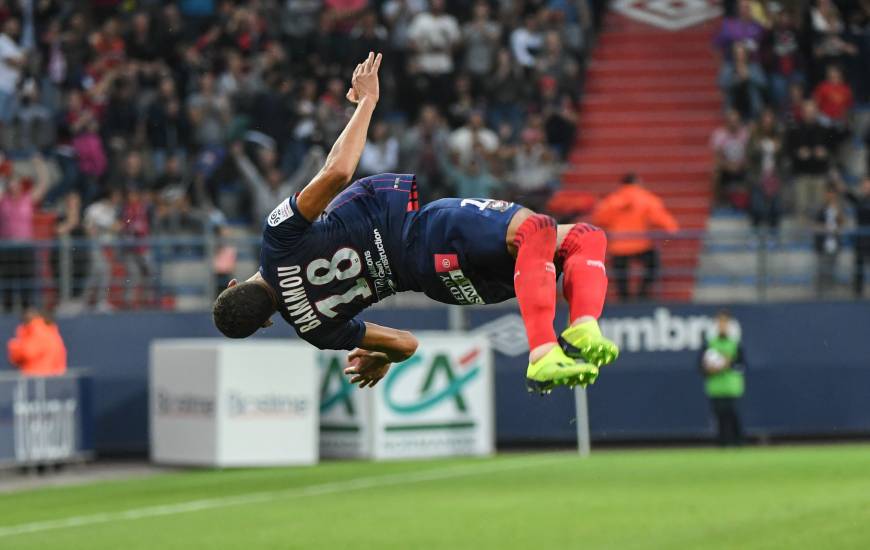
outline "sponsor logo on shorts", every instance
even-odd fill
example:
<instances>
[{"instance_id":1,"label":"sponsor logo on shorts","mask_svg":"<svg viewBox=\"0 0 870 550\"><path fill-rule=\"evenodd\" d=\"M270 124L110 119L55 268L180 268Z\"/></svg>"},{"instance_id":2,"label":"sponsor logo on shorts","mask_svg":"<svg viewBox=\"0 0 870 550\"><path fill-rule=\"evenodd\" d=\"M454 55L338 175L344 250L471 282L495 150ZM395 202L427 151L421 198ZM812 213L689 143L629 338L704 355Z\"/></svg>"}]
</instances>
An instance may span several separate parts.
<instances>
[{"instance_id":1,"label":"sponsor logo on shorts","mask_svg":"<svg viewBox=\"0 0 870 550\"><path fill-rule=\"evenodd\" d=\"M288 198L281 203L271 212L267 218L268 226L275 227L293 216L293 212L290 203L290 199Z\"/></svg>"},{"instance_id":2,"label":"sponsor logo on shorts","mask_svg":"<svg viewBox=\"0 0 870 550\"><path fill-rule=\"evenodd\" d=\"M455 301L460 305L479 304L486 304L480 296L470 280L466 277L461 269L455 269L445 273L438 273L438 277L448 290Z\"/></svg>"}]
</instances>

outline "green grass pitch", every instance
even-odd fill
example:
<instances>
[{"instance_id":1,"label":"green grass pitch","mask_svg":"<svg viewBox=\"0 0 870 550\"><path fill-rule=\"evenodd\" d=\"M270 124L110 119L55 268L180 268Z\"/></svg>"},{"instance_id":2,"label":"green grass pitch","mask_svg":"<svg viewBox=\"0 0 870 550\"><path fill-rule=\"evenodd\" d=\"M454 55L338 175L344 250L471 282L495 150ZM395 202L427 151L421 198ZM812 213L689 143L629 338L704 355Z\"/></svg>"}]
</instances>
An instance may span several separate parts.
<instances>
[{"instance_id":1,"label":"green grass pitch","mask_svg":"<svg viewBox=\"0 0 870 550\"><path fill-rule=\"evenodd\" d=\"M384 463L334 462L311 468L178 472L146 478L0 495L0 549L260 549L319 548L378 549L531 549L592 548L637 549L755 548L870 549L870 445L842 445L822 447L780 447L726 451L710 450L603 451L586 460L569 453L506 454L496 458Z\"/></svg>"}]
</instances>

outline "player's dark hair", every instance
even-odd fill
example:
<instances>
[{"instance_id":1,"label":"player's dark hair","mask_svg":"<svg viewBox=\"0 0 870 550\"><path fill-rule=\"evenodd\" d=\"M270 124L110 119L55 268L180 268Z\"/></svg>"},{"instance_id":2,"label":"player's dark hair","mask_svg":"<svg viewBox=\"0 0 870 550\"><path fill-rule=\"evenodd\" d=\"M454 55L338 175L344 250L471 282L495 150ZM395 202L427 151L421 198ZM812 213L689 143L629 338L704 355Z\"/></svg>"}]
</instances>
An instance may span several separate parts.
<instances>
[{"instance_id":1,"label":"player's dark hair","mask_svg":"<svg viewBox=\"0 0 870 550\"><path fill-rule=\"evenodd\" d=\"M266 322L275 311L273 299L268 290L256 282L249 281L240 283L221 292L214 304L213 311L213 320L216 327L222 334L230 338L245 338L251 335Z\"/></svg>"}]
</instances>

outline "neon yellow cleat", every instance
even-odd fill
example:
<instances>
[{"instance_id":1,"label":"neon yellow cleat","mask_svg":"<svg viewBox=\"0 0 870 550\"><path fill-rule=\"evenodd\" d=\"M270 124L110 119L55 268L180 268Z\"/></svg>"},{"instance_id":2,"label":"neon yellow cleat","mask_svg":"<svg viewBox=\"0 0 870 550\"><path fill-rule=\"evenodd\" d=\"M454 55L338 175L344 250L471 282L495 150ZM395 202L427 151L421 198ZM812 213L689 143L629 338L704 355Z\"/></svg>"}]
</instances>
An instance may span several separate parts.
<instances>
[{"instance_id":1,"label":"neon yellow cleat","mask_svg":"<svg viewBox=\"0 0 870 550\"><path fill-rule=\"evenodd\" d=\"M598 368L591 364L579 363L567 356L559 346L556 346L541 358L528 366L526 378L527 387L529 391L544 394L550 393L554 387L559 386L573 387L579 385L583 388L595 381L598 375Z\"/></svg>"},{"instance_id":2,"label":"neon yellow cleat","mask_svg":"<svg viewBox=\"0 0 870 550\"><path fill-rule=\"evenodd\" d=\"M619 356L619 349L615 343L603 336L597 321L593 319L567 329L560 335L560 344L567 355L575 359L589 362L598 367L606 365L614 361Z\"/></svg>"}]
</instances>

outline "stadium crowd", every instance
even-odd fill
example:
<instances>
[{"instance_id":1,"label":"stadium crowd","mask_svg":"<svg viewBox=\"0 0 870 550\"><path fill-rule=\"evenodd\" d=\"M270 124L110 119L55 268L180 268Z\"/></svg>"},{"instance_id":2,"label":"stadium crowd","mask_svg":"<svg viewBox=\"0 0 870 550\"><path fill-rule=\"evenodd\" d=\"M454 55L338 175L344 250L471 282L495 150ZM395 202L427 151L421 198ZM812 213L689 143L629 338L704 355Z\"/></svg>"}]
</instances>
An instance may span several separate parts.
<instances>
[{"instance_id":1,"label":"stadium crowd","mask_svg":"<svg viewBox=\"0 0 870 550\"><path fill-rule=\"evenodd\" d=\"M783 214L791 214L815 234L814 244L818 257L817 289L823 295L833 286L835 262L843 246L847 220L854 214L857 236L855 240L854 293L862 296L865 264L870 257L870 183L866 152L870 144L870 2L821 0L790 2L744 0L726 3L726 15L713 42L722 57L718 82L725 102L725 123L710 136L715 158L716 203L747 211L755 228L768 229L776 238Z\"/></svg>"},{"instance_id":2,"label":"stadium crowd","mask_svg":"<svg viewBox=\"0 0 870 550\"><path fill-rule=\"evenodd\" d=\"M22 244L2 249L3 308L10 308L15 294L24 306L31 300L27 284L34 274L33 250L25 244L35 237L34 220L40 210L54 214L54 235L91 238L105 245L120 239L167 235L223 234L228 224L256 228L267 212L312 177L352 111L344 98L352 68L371 51L384 52L381 101L359 168L359 175L393 171L416 172L427 200L449 195L509 198L542 205L556 183L559 165L574 138L585 53L601 8L596 2L561 0L238 0L122 1L0 0L0 240ZM73 269L82 271L88 303L100 304L96 290L107 286L113 263L102 248L94 247ZM121 247L112 260L123 265L128 279L149 275L149 249L142 246Z\"/></svg>"}]
</instances>

